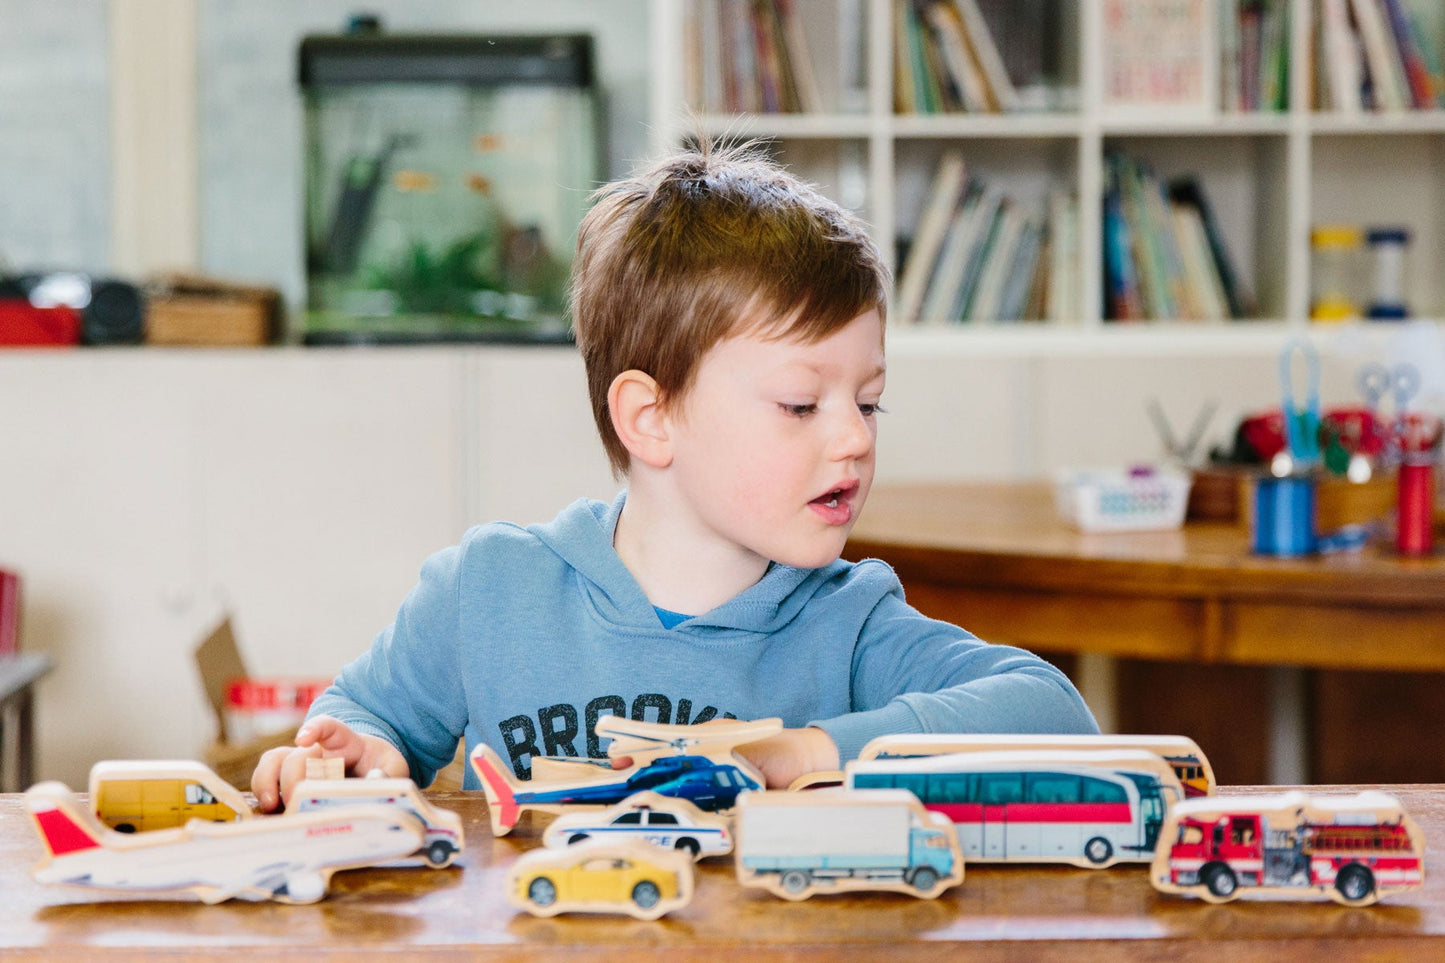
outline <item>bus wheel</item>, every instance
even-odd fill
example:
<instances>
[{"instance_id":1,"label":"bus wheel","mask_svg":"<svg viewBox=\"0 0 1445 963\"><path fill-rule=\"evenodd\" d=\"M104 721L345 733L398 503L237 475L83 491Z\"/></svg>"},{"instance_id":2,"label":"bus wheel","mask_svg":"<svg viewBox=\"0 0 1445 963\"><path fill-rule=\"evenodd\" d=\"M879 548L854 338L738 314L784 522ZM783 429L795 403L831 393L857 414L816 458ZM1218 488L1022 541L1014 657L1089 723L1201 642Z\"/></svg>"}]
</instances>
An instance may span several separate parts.
<instances>
[{"instance_id":1,"label":"bus wheel","mask_svg":"<svg viewBox=\"0 0 1445 963\"><path fill-rule=\"evenodd\" d=\"M1209 892L1214 896L1222 900L1231 898L1235 893L1237 886L1237 879L1234 873L1228 866L1217 863L1205 867L1201 872L1201 878Z\"/></svg>"},{"instance_id":2,"label":"bus wheel","mask_svg":"<svg viewBox=\"0 0 1445 963\"><path fill-rule=\"evenodd\" d=\"M792 870L783 873L780 883L785 892L794 896L801 894L807 890L811 881L810 873L800 870Z\"/></svg>"},{"instance_id":3,"label":"bus wheel","mask_svg":"<svg viewBox=\"0 0 1445 963\"><path fill-rule=\"evenodd\" d=\"M910 884L921 893L926 893L934 888L938 879L938 874L930 867L925 866L915 869Z\"/></svg>"},{"instance_id":4,"label":"bus wheel","mask_svg":"<svg viewBox=\"0 0 1445 963\"><path fill-rule=\"evenodd\" d=\"M1084 848L1084 854L1091 862L1097 865L1107 862L1112 857L1112 846L1109 841L1101 837L1094 837L1087 842Z\"/></svg>"},{"instance_id":5,"label":"bus wheel","mask_svg":"<svg viewBox=\"0 0 1445 963\"><path fill-rule=\"evenodd\" d=\"M1369 869L1361 864L1355 863L1341 869L1336 878L1336 887L1341 896L1346 902L1355 903L1367 900L1374 893L1375 885L1373 876Z\"/></svg>"}]
</instances>

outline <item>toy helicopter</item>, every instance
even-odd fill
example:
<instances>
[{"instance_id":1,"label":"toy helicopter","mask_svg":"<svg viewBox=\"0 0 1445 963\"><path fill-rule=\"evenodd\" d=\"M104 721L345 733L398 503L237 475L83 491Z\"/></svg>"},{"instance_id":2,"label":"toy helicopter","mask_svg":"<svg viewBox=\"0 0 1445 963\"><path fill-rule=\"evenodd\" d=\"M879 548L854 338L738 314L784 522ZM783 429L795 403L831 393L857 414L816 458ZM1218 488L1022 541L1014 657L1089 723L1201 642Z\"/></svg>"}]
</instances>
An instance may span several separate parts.
<instances>
[{"instance_id":1,"label":"toy helicopter","mask_svg":"<svg viewBox=\"0 0 1445 963\"><path fill-rule=\"evenodd\" d=\"M688 800L704 811L730 810L740 792L763 788L763 776L733 753L736 746L765 739L783 730L780 718L710 723L702 727L649 723L606 716L598 720L594 730L598 736L612 739L607 751L610 760L631 759L631 766L616 770L605 762L549 757L535 758L531 782L516 779L496 751L486 744L478 744L469 758L486 792L494 834L508 834L526 810L536 810L556 813L572 807L607 807L643 790Z\"/></svg>"}]
</instances>

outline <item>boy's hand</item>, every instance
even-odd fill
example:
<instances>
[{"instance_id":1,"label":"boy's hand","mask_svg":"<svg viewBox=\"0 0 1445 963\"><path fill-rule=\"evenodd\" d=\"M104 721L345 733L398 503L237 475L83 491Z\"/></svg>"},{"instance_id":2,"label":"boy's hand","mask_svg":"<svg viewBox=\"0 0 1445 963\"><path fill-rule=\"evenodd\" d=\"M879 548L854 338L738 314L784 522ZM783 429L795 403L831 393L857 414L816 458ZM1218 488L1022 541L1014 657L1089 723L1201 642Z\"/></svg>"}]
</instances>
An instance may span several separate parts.
<instances>
[{"instance_id":1,"label":"boy's hand","mask_svg":"<svg viewBox=\"0 0 1445 963\"><path fill-rule=\"evenodd\" d=\"M735 752L754 766L765 778L765 789L786 788L799 777L815 772L839 769L839 759L837 747L826 731L815 727L786 729L774 736L739 746Z\"/></svg>"},{"instance_id":2,"label":"boy's hand","mask_svg":"<svg viewBox=\"0 0 1445 963\"><path fill-rule=\"evenodd\" d=\"M307 758L339 757L344 760L347 776L361 776L378 769L390 777L409 777L410 771L405 759L397 749L384 739L357 733L341 722L326 716L317 716L303 724L295 738L296 747L277 747L263 754L252 777L251 787L262 812L272 812L282 807L304 775Z\"/></svg>"}]
</instances>

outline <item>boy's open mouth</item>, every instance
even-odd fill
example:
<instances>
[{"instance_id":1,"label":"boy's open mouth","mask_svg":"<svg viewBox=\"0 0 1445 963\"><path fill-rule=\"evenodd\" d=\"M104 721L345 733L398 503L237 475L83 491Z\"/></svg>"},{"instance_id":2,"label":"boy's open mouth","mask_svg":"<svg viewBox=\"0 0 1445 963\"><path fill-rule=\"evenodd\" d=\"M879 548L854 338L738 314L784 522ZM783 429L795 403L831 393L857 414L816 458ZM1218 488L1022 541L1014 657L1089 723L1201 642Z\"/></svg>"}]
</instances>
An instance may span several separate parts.
<instances>
[{"instance_id":1,"label":"boy's open mouth","mask_svg":"<svg viewBox=\"0 0 1445 963\"><path fill-rule=\"evenodd\" d=\"M810 505L823 514L826 520L835 524L845 522L851 518L851 501L858 488L858 482L851 482L832 489L810 501Z\"/></svg>"}]
</instances>

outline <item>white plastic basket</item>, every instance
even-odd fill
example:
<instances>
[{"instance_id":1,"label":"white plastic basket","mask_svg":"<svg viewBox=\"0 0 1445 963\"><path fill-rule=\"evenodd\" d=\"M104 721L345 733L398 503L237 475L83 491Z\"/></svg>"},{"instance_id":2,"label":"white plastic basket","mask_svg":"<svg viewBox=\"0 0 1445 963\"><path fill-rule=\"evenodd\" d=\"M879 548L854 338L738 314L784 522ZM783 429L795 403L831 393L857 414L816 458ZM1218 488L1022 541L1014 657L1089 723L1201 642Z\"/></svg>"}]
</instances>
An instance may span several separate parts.
<instances>
[{"instance_id":1,"label":"white plastic basket","mask_svg":"<svg viewBox=\"0 0 1445 963\"><path fill-rule=\"evenodd\" d=\"M1061 518L1080 531L1095 532L1177 529L1183 525L1192 477L1179 472L1154 470L1146 473L1134 473L1112 469L1068 471L1060 475L1055 485L1055 505Z\"/></svg>"}]
</instances>

